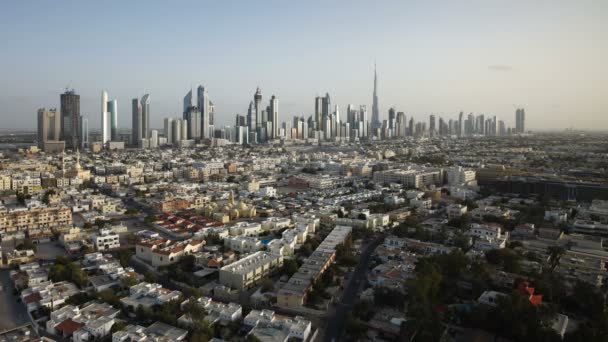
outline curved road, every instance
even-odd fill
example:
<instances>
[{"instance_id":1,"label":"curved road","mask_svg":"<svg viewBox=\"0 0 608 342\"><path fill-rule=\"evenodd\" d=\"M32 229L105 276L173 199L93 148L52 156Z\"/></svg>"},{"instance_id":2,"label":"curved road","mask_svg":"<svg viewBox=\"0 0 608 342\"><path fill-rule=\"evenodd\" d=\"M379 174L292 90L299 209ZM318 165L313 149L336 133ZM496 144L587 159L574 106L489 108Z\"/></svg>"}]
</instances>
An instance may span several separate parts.
<instances>
[{"instance_id":1,"label":"curved road","mask_svg":"<svg viewBox=\"0 0 608 342\"><path fill-rule=\"evenodd\" d=\"M332 322L327 326L323 340L326 342L339 341L344 327L346 313L351 310L360 286L364 283L367 269L370 262L372 254L376 247L382 243L384 239L384 234L373 239L365 248L361 254L359 262L354 271L344 291L341 299L336 305L333 315L331 315L327 318L327 322Z\"/></svg>"}]
</instances>

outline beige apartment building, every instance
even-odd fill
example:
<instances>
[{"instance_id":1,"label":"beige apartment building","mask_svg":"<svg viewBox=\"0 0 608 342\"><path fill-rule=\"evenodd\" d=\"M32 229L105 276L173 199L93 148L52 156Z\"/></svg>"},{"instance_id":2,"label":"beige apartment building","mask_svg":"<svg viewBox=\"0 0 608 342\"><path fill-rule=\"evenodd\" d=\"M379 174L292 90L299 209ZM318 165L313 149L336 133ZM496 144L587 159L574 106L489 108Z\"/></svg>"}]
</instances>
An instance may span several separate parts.
<instances>
[{"instance_id":1,"label":"beige apartment building","mask_svg":"<svg viewBox=\"0 0 608 342\"><path fill-rule=\"evenodd\" d=\"M283 263L283 256L262 251L258 251L229 265L222 267L219 272L219 280L221 284L238 290L242 290L249 287L258 282L263 278L270 275L282 267Z\"/></svg>"},{"instance_id":2,"label":"beige apartment building","mask_svg":"<svg viewBox=\"0 0 608 342\"><path fill-rule=\"evenodd\" d=\"M9 233L19 231L26 231L29 229L62 227L73 225L71 210L67 207L50 207L46 208L41 208L26 210L17 210L0 213L0 234Z\"/></svg>"}]
</instances>

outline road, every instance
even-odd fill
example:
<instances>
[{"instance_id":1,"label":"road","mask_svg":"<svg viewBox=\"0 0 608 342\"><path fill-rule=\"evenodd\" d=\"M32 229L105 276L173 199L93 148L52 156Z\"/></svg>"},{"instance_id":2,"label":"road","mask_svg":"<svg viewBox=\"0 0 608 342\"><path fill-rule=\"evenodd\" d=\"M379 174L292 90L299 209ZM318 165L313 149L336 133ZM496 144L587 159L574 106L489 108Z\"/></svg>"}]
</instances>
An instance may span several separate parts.
<instances>
[{"instance_id":1,"label":"road","mask_svg":"<svg viewBox=\"0 0 608 342\"><path fill-rule=\"evenodd\" d=\"M4 290L0 292L0 331L4 331L10 329L21 326L30 322L29 318L26 311L25 305L19 301L17 303L17 296L13 294L14 287L10 279L9 270L0 270L0 282Z\"/></svg>"},{"instance_id":2,"label":"road","mask_svg":"<svg viewBox=\"0 0 608 342\"><path fill-rule=\"evenodd\" d=\"M347 312L351 310L357 295L359 289L364 282L369 264L371 260L373 251L381 244L384 239L384 235L377 237L365 247L360 256L359 264L356 267L347 285L346 286L341 299L336 305L333 315L331 315L327 318L327 322L331 322L327 327L325 331L324 341L328 342L335 341L339 341L344 327L345 319Z\"/></svg>"}]
</instances>

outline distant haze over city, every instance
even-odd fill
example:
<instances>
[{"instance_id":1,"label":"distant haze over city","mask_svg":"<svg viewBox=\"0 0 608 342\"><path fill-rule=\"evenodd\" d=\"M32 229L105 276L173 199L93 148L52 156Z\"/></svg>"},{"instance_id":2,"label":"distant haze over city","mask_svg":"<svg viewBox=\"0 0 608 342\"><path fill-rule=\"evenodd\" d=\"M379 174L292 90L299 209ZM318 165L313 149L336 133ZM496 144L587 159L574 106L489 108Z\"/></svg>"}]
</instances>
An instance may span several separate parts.
<instances>
[{"instance_id":1,"label":"distant haze over city","mask_svg":"<svg viewBox=\"0 0 608 342\"><path fill-rule=\"evenodd\" d=\"M44 2L4 1L0 4L0 39L3 43L0 59L0 115L2 129L35 129L37 108L60 108L59 96L68 86L81 96L81 113L89 118L90 130L100 128L100 94L103 88L118 102L118 127L131 128L131 99L150 93L150 127L162 127L162 118L182 115L183 96L192 88L205 84L215 108L216 126L234 124L236 113L244 115L257 87L261 88L264 104L274 93L280 101L279 120L286 121L297 115L309 116L314 113L314 98L329 93L333 103L345 109L348 104L372 106L374 66L377 62L380 119L387 119L390 106L426 122L430 114L456 119L459 112L499 116L510 126L514 125L516 108L526 108L527 129L538 130L571 128L600 130L608 128L608 70L608 1L428 1L415 3L403 1L383 2L381 8L373 2L292 2L270 1L242 2L160 2Z\"/></svg>"}]
</instances>

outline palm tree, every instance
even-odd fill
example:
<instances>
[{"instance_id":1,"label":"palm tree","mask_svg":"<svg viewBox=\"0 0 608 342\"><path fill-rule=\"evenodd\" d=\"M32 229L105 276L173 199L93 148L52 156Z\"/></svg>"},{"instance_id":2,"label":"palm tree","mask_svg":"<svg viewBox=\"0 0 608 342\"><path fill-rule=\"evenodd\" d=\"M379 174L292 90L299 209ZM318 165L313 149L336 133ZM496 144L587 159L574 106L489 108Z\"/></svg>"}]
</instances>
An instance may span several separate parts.
<instances>
[{"instance_id":1,"label":"palm tree","mask_svg":"<svg viewBox=\"0 0 608 342\"><path fill-rule=\"evenodd\" d=\"M559 263L560 259L561 259L562 255L564 255L566 251L563 247L559 246L550 246L548 249L550 256L549 258L550 268L551 273Z\"/></svg>"}]
</instances>

